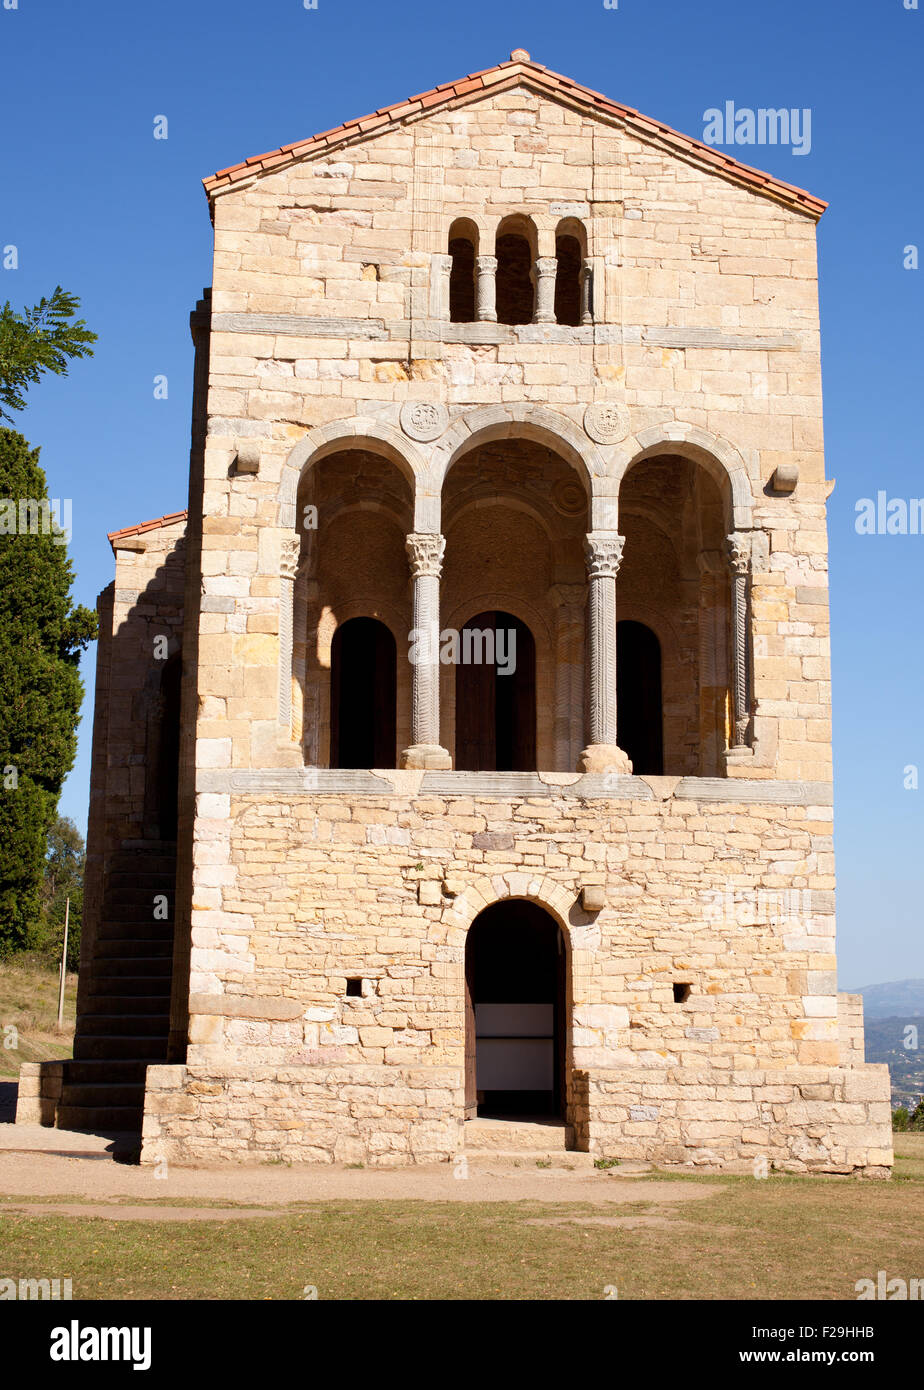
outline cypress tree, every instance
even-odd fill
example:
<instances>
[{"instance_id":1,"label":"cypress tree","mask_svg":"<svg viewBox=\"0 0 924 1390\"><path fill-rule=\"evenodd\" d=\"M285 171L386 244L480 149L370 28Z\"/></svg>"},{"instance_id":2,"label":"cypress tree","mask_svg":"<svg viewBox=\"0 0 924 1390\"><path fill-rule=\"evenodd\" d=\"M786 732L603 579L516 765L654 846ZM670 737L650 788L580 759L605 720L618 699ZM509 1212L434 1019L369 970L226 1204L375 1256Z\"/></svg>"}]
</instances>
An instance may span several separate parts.
<instances>
[{"instance_id":1,"label":"cypress tree","mask_svg":"<svg viewBox=\"0 0 924 1390\"><path fill-rule=\"evenodd\" d=\"M62 783L73 764L83 687L78 670L80 653L96 635L97 616L85 607L72 605L73 566L67 555L66 537L49 522L47 483L38 454L19 433L0 427L0 955L24 947L38 918L48 830L54 822Z\"/></svg>"}]
</instances>

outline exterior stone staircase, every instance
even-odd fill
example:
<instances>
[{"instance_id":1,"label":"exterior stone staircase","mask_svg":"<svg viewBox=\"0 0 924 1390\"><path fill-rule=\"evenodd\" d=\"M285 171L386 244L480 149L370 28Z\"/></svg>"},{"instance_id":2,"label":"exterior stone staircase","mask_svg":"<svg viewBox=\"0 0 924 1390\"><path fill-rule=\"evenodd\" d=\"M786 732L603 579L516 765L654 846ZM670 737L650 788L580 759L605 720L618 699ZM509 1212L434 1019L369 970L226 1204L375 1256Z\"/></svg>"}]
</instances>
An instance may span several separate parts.
<instances>
[{"instance_id":1,"label":"exterior stone staircase","mask_svg":"<svg viewBox=\"0 0 924 1390\"><path fill-rule=\"evenodd\" d=\"M146 1066L166 1060L172 971L176 844L164 841L128 841L112 856L92 967L90 990L77 1021L73 1060L64 1064L61 1095L56 1118L57 1128L112 1133L141 1132ZM163 894L168 900L167 920L154 920L155 896Z\"/></svg>"}]
</instances>

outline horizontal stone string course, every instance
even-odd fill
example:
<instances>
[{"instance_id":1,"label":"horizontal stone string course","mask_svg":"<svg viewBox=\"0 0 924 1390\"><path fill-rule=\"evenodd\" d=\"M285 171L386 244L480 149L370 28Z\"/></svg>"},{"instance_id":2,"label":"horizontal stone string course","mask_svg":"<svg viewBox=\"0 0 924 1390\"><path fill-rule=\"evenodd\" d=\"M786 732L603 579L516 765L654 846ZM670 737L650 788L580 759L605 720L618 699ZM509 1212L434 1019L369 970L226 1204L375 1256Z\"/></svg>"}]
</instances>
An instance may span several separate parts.
<instances>
[{"instance_id":1,"label":"horizontal stone string course","mask_svg":"<svg viewBox=\"0 0 924 1390\"><path fill-rule=\"evenodd\" d=\"M533 343L602 345L623 343L678 348L715 348L748 351L776 351L800 349L800 338L795 333L741 334L701 327L656 329L629 324L618 327L604 324L575 328L546 323L513 326L486 321L463 324L430 319L385 324L382 320L331 318L300 315L247 313L229 313L213 315L212 331L242 334L269 334L295 337L389 341L416 340L430 342L469 344Z\"/></svg>"},{"instance_id":2,"label":"horizontal stone string course","mask_svg":"<svg viewBox=\"0 0 924 1390\"><path fill-rule=\"evenodd\" d=\"M431 772L399 774L387 769L368 771L319 768L255 769L236 770L199 769L196 788L201 792L312 792L329 795L376 795L406 788L439 796L568 797L639 801L670 799L724 803L730 806L750 804L824 806L833 805L832 784L739 779L681 778L652 778L580 774Z\"/></svg>"}]
</instances>

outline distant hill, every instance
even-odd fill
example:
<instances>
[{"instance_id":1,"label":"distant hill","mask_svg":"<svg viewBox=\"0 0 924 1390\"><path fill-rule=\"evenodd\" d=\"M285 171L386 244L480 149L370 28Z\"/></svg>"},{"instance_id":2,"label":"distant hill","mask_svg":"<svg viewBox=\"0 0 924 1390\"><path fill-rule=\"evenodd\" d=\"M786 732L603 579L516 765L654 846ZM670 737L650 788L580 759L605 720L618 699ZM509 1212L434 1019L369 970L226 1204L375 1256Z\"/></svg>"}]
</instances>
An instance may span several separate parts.
<instances>
[{"instance_id":1,"label":"distant hill","mask_svg":"<svg viewBox=\"0 0 924 1390\"><path fill-rule=\"evenodd\" d=\"M864 1005L865 1060L869 1063L885 1063L889 1066L893 1107L900 1105L914 1106L924 1095L924 979L919 978L882 983L845 991L863 996ZM917 1043L916 1047L905 1046L908 1041ZM916 1035L908 1032L908 1028L916 1028Z\"/></svg>"},{"instance_id":2,"label":"distant hill","mask_svg":"<svg viewBox=\"0 0 924 1390\"><path fill-rule=\"evenodd\" d=\"M924 979L916 978L871 985L845 991L862 995L864 1002L864 1016L865 1020L924 1015Z\"/></svg>"},{"instance_id":3,"label":"distant hill","mask_svg":"<svg viewBox=\"0 0 924 1390\"><path fill-rule=\"evenodd\" d=\"M865 1060L871 1063L885 1063L889 1066L893 1107L902 1104L912 1107L924 1096L924 1015L904 1016L871 1020L865 1024ZM905 1047L906 1040L917 1041L917 1048ZM916 1037L908 1033L909 1026L917 1029Z\"/></svg>"}]
</instances>

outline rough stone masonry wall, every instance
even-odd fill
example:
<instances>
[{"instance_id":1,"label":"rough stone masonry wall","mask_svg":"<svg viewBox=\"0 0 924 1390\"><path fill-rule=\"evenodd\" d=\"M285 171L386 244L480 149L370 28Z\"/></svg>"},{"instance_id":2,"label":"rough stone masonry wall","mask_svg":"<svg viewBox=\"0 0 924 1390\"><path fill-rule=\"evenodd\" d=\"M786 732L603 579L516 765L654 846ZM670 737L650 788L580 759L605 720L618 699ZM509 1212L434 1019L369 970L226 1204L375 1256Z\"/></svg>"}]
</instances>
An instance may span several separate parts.
<instances>
[{"instance_id":1,"label":"rough stone masonry wall","mask_svg":"<svg viewBox=\"0 0 924 1390\"><path fill-rule=\"evenodd\" d=\"M200 1158L214 1139L215 1152L244 1158L269 1153L329 1159L364 1145L369 1162L409 1161L453 1152L458 1145L464 1036L463 970L466 930L484 905L508 897L530 897L554 913L568 938L571 1071L591 1079L572 1088L570 1117L585 1148L617 1155L683 1149L686 1162L708 1147L683 1115L716 1126L717 1152L746 1159L762 1126L765 1149L803 1163L805 1125L829 1124L829 1163L874 1169L889 1146L887 1077L869 1082L886 1111L836 1110L841 1061L835 969L830 806L694 800L677 779L631 779L632 799L613 799L586 778L583 796L565 779L536 780L541 793L520 798L426 793L444 774L380 772L375 779L393 795L201 793L197 830L200 854L192 933L189 1046L186 1073L149 1071L144 1157ZM784 1105L783 1093L821 1104L818 1121L798 1106L785 1121L765 1113L766 1104ZM647 1110L658 1084L671 1127L623 1117L630 1108ZM607 902L600 913L584 912L579 897L584 884L604 885ZM865 1146L881 1156L848 1163L843 1137L854 1126L853 1156ZM691 984L688 1002L674 1003L673 983ZM360 998L345 995L350 977L364 980ZM359 1122L374 1116L387 1121L379 1132ZM741 1097L742 1074L752 1076L748 1098ZM796 1094L800 1085L836 1089ZM698 788L702 797L715 794L716 782Z\"/></svg>"}]
</instances>

